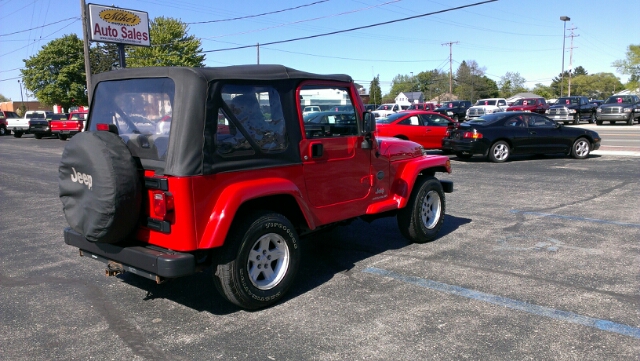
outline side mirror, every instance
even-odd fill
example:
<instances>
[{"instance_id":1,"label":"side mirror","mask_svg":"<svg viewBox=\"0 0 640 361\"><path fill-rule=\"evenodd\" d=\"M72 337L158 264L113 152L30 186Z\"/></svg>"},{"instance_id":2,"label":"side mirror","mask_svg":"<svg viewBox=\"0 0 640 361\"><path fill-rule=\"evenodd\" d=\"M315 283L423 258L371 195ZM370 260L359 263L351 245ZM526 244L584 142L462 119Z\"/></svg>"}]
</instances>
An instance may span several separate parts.
<instances>
[{"instance_id":1,"label":"side mirror","mask_svg":"<svg viewBox=\"0 0 640 361\"><path fill-rule=\"evenodd\" d=\"M365 135L369 135L370 136L376 129L376 122L374 114L370 112L364 112L363 115L363 128Z\"/></svg>"}]
</instances>

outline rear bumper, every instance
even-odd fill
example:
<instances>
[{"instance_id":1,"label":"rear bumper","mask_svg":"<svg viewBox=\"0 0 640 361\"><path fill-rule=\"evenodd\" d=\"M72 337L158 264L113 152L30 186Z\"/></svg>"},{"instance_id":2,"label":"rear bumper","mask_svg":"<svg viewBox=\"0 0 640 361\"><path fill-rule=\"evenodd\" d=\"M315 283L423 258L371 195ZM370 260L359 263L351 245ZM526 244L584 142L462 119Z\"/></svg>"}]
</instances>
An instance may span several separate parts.
<instances>
[{"instance_id":1,"label":"rear bumper","mask_svg":"<svg viewBox=\"0 0 640 361\"><path fill-rule=\"evenodd\" d=\"M98 243L89 241L79 233L70 228L65 228L64 233L64 239L66 244L79 248L81 256L87 256L105 263L109 264L113 262L122 266L122 270L136 274L141 276L159 281L158 276L161 278L175 278L189 275L195 273L195 258L193 254L177 252L157 247L142 244L130 245Z\"/></svg>"}]
</instances>

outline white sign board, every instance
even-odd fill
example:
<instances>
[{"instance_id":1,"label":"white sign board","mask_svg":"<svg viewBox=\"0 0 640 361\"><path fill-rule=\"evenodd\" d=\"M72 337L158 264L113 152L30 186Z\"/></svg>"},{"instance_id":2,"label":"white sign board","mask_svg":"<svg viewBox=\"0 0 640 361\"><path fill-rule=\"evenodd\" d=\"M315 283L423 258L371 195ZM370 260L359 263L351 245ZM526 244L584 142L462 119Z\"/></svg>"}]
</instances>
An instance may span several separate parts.
<instances>
[{"instance_id":1,"label":"white sign board","mask_svg":"<svg viewBox=\"0 0 640 361\"><path fill-rule=\"evenodd\" d=\"M150 40L148 14L144 12L92 4L88 4L89 12L89 27L88 32L90 41L97 42L107 42L141 46L150 46Z\"/></svg>"}]
</instances>

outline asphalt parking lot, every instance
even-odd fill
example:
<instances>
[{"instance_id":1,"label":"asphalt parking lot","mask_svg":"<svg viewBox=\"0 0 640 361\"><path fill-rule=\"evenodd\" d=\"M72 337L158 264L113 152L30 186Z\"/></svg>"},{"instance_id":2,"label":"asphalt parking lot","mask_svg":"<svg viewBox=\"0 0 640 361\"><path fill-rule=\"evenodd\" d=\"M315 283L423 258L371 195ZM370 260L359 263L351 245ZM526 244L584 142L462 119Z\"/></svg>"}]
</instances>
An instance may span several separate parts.
<instances>
[{"instance_id":1,"label":"asphalt parking lot","mask_svg":"<svg viewBox=\"0 0 640 361\"><path fill-rule=\"evenodd\" d=\"M406 244L393 218L366 223L359 220L328 233L304 239L302 264L296 283L283 302L261 311L247 313L225 302L216 292L208 272L160 285L130 274L105 278L103 263L79 257L77 251L63 243L62 230L66 224L57 195L57 168L65 141L25 138L0 137L0 245L0 348L4 360L474 360L637 360L640 353L640 172L640 157L601 151L582 161L562 156L518 157L502 165L474 158L465 162L452 157L453 173L440 177L454 181L454 192L447 195L447 214L440 238L430 244Z\"/></svg>"}]
</instances>

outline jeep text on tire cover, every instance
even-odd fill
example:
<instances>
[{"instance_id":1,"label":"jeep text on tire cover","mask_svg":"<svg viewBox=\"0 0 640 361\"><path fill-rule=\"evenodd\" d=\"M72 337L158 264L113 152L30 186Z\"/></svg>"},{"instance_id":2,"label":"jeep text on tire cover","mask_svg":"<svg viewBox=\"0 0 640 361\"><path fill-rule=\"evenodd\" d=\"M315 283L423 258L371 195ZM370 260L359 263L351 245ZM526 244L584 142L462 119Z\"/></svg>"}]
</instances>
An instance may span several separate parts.
<instances>
[{"instance_id":1,"label":"jeep text on tire cover","mask_svg":"<svg viewBox=\"0 0 640 361\"><path fill-rule=\"evenodd\" d=\"M353 81L348 75L318 75L275 65L249 65L218 68L135 68L99 74L93 77L92 102L86 130L73 136L65 147L59 169L59 185L64 214L70 226L64 230L65 243L80 249L82 255L106 262L108 276L128 271L157 281L189 275L210 265L214 272L214 285L230 302L247 309L258 309L279 301L293 282L300 260L300 236L360 217L367 220L396 215L400 233L412 242L422 243L434 240L445 219L445 192L452 192L453 182L436 180L436 172L452 172L447 156L427 155L419 144L402 140L375 136L375 117L365 111ZM304 107L317 106L321 111L303 115Z\"/></svg>"}]
</instances>

